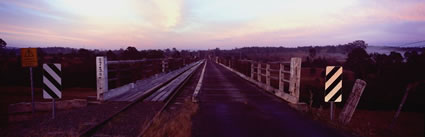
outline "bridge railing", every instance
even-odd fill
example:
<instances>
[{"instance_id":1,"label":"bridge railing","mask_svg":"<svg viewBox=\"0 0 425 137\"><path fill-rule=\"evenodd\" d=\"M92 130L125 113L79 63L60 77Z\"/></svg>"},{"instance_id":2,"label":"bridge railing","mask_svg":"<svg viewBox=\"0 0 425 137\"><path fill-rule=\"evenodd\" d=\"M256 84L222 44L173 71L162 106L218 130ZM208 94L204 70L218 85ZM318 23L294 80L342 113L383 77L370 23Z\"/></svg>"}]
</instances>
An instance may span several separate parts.
<instances>
[{"instance_id":1,"label":"bridge railing","mask_svg":"<svg viewBox=\"0 0 425 137\"><path fill-rule=\"evenodd\" d=\"M102 94L107 92L113 89L121 88L125 89L134 88L132 83L138 80L144 79L152 76L157 74L169 72L175 70L184 66L185 65L195 61L195 59L187 58L170 58L152 59L130 60L109 60L104 56L97 56L96 59L97 98L99 100L104 100Z\"/></svg>"},{"instance_id":2,"label":"bridge railing","mask_svg":"<svg viewBox=\"0 0 425 137\"><path fill-rule=\"evenodd\" d=\"M301 61L301 58L293 58L289 61L278 62L270 63L264 63L256 61L250 60L246 60L228 59L216 57L216 62L221 64L243 76L242 77L254 83L265 90L271 92L277 96L289 102L294 103L298 103L299 99L300 91Z\"/></svg>"}]
</instances>

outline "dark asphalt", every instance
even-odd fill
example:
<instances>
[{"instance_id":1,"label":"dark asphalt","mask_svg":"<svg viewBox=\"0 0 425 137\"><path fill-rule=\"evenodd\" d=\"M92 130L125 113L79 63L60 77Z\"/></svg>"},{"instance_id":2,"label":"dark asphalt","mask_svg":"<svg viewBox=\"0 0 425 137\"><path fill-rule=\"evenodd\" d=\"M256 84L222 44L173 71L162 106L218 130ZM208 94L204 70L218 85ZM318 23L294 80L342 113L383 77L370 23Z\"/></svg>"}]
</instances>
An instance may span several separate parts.
<instances>
[{"instance_id":1,"label":"dark asphalt","mask_svg":"<svg viewBox=\"0 0 425 137\"><path fill-rule=\"evenodd\" d=\"M192 132L192 136L197 137L332 137L343 136L337 131L327 127L302 115L289 107L287 103L267 93L245 80L244 80L232 72L209 60L206 69L204 80L199 96L200 104L200 108L193 118Z\"/></svg>"}]
</instances>

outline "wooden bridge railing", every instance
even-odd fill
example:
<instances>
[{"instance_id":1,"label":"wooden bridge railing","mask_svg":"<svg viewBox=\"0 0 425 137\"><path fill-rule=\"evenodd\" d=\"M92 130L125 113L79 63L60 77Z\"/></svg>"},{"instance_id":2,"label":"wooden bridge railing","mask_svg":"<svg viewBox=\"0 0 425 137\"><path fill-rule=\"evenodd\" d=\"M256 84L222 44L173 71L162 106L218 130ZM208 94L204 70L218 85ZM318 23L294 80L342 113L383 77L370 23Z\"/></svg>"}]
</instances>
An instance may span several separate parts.
<instances>
[{"instance_id":1,"label":"wooden bridge railing","mask_svg":"<svg viewBox=\"0 0 425 137\"><path fill-rule=\"evenodd\" d=\"M227 68L239 74L244 78L254 83L265 90L271 92L277 96L282 98L287 101L293 103L298 103L299 99L300 91L301 62L301 58L291 58L290 62L267 63L263 63L250 60L227 59L216 57L215 62L221 64Z\"/></svg>"}]
</instances>

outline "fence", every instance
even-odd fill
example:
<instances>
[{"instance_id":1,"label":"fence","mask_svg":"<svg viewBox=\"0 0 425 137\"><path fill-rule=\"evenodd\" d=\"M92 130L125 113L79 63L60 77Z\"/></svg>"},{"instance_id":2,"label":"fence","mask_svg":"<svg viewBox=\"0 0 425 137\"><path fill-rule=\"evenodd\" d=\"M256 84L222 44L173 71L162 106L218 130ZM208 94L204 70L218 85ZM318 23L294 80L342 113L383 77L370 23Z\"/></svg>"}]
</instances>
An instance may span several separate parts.
<instances>
[{"instance_id":1,"label":"fence","mask_svg":"<svg viewBox=\"0 0 425 137\"><path fill-rule=\"evenodd\" d=\"M277 96L289 102L294 104L298 103L300 94L300 87L301 65L301 58L293 58L288 62L267 63L263 63L250 60L227 59L216 57L215 60L216 62L221 64L233 71L237 73L242 77L254 83L265 90L271 92Z\"/></svg>"},{"instance_id":2,"label":"fence","mask_svg":"<svg viewBox=\"0 0 425 137\"><path fill-rule=\"evenodd\" d=\"M134 88L132 82L142 79L150 77L154 75L171 71L179 68L194 61L194 59L190 58L173 58L153 59L131 60L124 60L110 61L104 56L97 56L96 59L97 98L99 100L104 100L102 94L116 88L121 87L129 86L129 88Z\"/></svg>"}]
</instances>

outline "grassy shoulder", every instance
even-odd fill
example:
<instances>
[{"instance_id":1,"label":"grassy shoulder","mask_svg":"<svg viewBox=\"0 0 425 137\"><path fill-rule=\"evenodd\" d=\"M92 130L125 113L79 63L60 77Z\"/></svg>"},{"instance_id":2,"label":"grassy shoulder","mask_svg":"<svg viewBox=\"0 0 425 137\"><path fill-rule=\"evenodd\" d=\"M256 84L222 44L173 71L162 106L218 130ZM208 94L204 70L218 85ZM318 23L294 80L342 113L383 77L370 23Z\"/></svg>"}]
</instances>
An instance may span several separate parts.
<instances>
[{"instance_id":1,"label":"grassy shoulder","mask_svg":"<svg viewBox=\"0 0 425 137\"><path fill-rule=\"evenodd\" d=\"M170 136L177 137L189 137L191 136L192 124L192 117L198 110L198 104L194 103L191 102L190 99L186 99L184 103L179 107L172 111L165 111L158 117L154 119L152 124L147 130L143 136L148 137L166 137Z\"/></svg>"},{"instance_id":2,"label":"grassy shoulder","mask_svg":"<svg viewBox=\"0 0 425 137\"><path fill-rule=\"evenodd\" d=\"M361 109L357 109L354 114L350 122L346 126L338 122L338 117L341 110L340 108L336 108L333 121L330 120L330 110L321 108L311 108L304 112L311 116L315 120L317 120L331 127L344 131L350 132L355 134L355 135L367 137L423 137L424 135L424 117L423 113L417 112L401 112L399 118L395 121L395 125L393 128L389 128L394 116L395 112L393 111L366 110Z\"/></svg>"}]
</instances>

